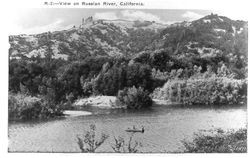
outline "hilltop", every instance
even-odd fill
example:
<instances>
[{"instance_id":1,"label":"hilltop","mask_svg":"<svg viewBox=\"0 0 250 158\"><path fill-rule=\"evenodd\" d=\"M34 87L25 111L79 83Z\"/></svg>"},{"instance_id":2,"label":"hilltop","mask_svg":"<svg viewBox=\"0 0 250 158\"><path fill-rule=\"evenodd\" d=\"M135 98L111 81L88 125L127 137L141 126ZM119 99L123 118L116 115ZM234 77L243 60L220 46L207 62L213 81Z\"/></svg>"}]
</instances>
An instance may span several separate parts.
<instances>
[{"instance_id":1,"label":"hilltop","mask_svg":"<svg viewBox=\"0 0 250 158\"><path fill-rule=\"evenodd\" d=\"M32 35L18 35L9 37L11 47L9 52L11 59L26 59L39 56L42 58L49 56L56 59L65 59L63 60L84 58L87 56L99 56L122 57L120 56L132 57L141 52L149 50L154 51L163 49L171 49L179 58L191 56L193 55L203 57L215 55L225 51L233 59L236 55L241 58L245 58L247 53L247 33L248 31L247 22L243 21L235 21L225 17L212 14L194 21L186 22L186 21L169 25L160 24L153 21L129 21L120 19L114 20L106 20L104 19L94 20L90 17L83 21L81 25L77 27L75 26L70 29L66 30L52 32L48 32Z\"/></svg>"},{"instance_id":2,"label":"hilltop","mask_svg":"<svg viewBox=\"0 0 250 158\"><path fill-rule=\"evenodd\" d=\"M147 55L151 58L160 52L164 52L169 57L166 61L162 58L157 67L165 71L164 66L166 62L172 62L171 66L180 63L186 63L181 66L172 66L175 68L183 68L191 64L201 66L205 71L207 65L213 65L215 70L219 63L224 62L228 66L240 69L247 66L248 57L247 55L248 49L247 45L248 31L248 21L232 20L224 16L220 16L216 14L211 14L197 20L180 22L169 25L160 24L153 21L131 21L119 19L115 20L109 20L101 19L95 20L91 17L82 20L82 24L66 30L50 32L46 32L39 34L28 35L22 34L9 37L10 47L9 52L10 60L14 59L27 61L32 60L49 58L54 59L58 59L66 61L80 61L90 57L95 58L106 57L115 59L124 58L132 61L142 61ZM150 64L148 60L143 63L148 64L155 68L155 64Z\"/></svg>"},{"instance_id":3,"label":"hilltop","mask_svg":"<svg viewBox=\"0 0 250 158\"><path fill-rule=\"evenodd\" d=\"M39 56L42 58L49 55L56 59L60 58L66 60L69 58L83 58L87 56L109 56L114 57L127 55L129 56L134 54L143 50L145 46L150 44L154 38L154 36L158 35L160 31L164 29L167 25L159 24L154 22L146 21L128 21L117 19L119 20L95 20L88 18L78 27L73 27L67 30L51 32L47 32L39 34L31 35L25 35L10 36L10 59L25 59Z\"/></svg>"}]
</instances>

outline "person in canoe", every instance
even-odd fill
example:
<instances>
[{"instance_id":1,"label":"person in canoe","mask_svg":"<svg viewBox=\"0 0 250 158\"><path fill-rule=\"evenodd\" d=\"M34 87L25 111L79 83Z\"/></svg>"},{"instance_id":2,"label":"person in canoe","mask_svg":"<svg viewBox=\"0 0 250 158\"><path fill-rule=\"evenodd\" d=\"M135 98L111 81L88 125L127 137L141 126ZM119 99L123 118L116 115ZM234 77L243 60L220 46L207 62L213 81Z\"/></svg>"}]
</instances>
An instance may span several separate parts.
<instances>
[{"instance_id":1,"label":"person in canoe","mask_svg":"<svg viewBox=\"0 0 250 158\"><path fill-rule=\"evenodd\" d=\"M144 129L143 125L141 131L140 129L136 129L134 125L132 129L129 128L124 131L129 132L135 132L133 133L138 132L144 133Z\"/></svg>"}]
</instances>

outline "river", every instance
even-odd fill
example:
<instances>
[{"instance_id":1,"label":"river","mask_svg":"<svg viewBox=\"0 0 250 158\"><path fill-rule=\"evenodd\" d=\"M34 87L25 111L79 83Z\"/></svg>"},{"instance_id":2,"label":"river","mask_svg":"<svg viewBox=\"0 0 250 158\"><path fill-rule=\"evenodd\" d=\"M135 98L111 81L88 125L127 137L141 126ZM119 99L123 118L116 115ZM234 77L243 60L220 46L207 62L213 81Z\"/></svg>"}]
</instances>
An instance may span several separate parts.
<instances>
[{"instance_id":1,"label":"river","mask_svg":"<svg viewBox=\"0 0 250 158\"><path fill-rule=\"evenodd\" d=\"M136 126L135 127L140 128L144 125L145 131L144 133L135 133L133 140L141 142L142 146L138 148L140 152L170 152L181 151L183 148L181 140L186 139L191 140L194 133L200 130L206 130L218 128L221 128L225 130L232 129L237 129L246 127L247 123L247 106L222 107L218 108L208 107L194 107L190 108L176 107L168 107L161 105L155 105L149 109L137 111L127 110L89 108L84 110L93 112L93 115L61 118L44 121L14 122L9 122L9 152L80 152L77 142L77 137L83 137L83 135L89 128L89 124L95 124L97 129L97 137L102 132L111 136L107 140L101 147L97 149L97 152L112 152L111 146L114 141L114 136L121 136L127 139L131 135L124 130L130 127Z\"/></svg>"}]
</instances>

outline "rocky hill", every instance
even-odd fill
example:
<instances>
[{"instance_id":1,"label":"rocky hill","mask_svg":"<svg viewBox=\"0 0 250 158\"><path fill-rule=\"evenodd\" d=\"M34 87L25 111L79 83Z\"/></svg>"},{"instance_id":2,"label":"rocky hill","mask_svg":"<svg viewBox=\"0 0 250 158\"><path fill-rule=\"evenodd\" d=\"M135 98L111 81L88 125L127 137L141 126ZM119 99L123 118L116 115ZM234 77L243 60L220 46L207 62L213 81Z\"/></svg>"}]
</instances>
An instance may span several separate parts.
<instances>
[{"instance_id":1,"label":"rocky hill","mask_svg":"<svg viewBox=\"0 0 250 158\"><path fill-rule=\"evenodd\" d=\"M247 60L247 39L248 29L247 22L243 21L235 21L225 17L212 14L194 21L177 23L168 26L151 21L128 21L119 19L117 20L106 20L102 19L98 20L88 19L81 25L67 30L51 32L47 32L33 35L18 35L9 37L10 47L9 51L10 59L28 59L36 57L42 57L40 58L51 57L56 59L71 60L82 59L88 56L102 56L119 57L123 56L131 58L146 51L171 50L171 55L177 58L184 58L196 56L202 58L210 57L224 54L231 60L235 60L235 58L239 58Z\"/></svg>"},{"instance_id":2,"label":"rocky hill","mask_svg":"<svg viewBox=\"0 0 250 158\"><path fill-rule=\"evenodd\" d=\"M154 22L146 21L105 20L87 20L83 24L78 27L74 27L68 30L59 31L51 32L46 32L41 34L31 35L24 35L10 36L9 40L11 45L10 52L10 58L13 59L28 58L40 56L42 58L49 55L53 58L60 58L66 60L69 58L92 56L112 56L110 57L119 56L129 56L135 53L143 50L145 46L149 45L153 40L166 26L167 25L159 24Z\"/></svg>"}]
</instances>

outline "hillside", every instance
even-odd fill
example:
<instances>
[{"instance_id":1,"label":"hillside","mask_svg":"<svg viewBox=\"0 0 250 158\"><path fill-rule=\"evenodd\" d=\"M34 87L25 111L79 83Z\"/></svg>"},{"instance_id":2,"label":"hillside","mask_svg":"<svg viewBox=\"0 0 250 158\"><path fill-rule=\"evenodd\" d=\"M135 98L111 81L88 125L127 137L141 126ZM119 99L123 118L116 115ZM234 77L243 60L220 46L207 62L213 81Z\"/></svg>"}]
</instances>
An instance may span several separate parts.
<instances>
[{"instance_id":1,"label":"hillside","mask_svg":"<svg viewBox=\"0 0 250 158\"><path fill-rule=\"evenodd\" d=\"M145 46L150 44L155 37L167 26L153 22L145 21L106 20L85 20L87 21L78 27L74 27L68 30L59 31L51 32L46 32L41 34L31 35L26 35L10 36L10 58L12 59L29 58L39 56L43 58L46 56L51 56L56 59L59 58L66 60L69 58L84 58L87 56L108 56L112 57L125 56L130 56L134 54L143 50Z\"/></svg>"},{"instance_id":2,"label":"hillside","mask_svg":"<svg viewBox=\"0 0 250 158\"><path fill-rule=\"evenodd\" d=\"M41 34L9 36L10 46L10 59L26 59L39 56L43 58L46 56L50 56L56 59L60 58L66 60L71 59L71 60L84 58L88 56L101 56L120 57L118 56L132 57L137 54L146 50L154 51L157 50L171 50L175 56L175 57L182 58L193 56L203 58L211 56L214 56L225 53L232 62L236 58L247 59L247 35L248 31L247 22L243 21L235 21L225 17L212 14L195 21L176 23L169 26L149 21L128 21L119 19L117 20L88 20L82 25L67 30L51 32L46 32Z\"/></svg>"},{"instance_id":3,"label":"hillside","mask_svg":"<svg viewBox=\"0 0 250 158\"><path fill-rule=\"evenodd\" d=\"M221 53L226 53L227 56L230 56L230 60L233 60L236 56L242 58L246 59L247 55L247 37L248 31L247 22L230 20L229 18L212 14L195 21L178 23L172 25L164 30L160 34L160 38L156 40L153 44L147 47L153 50L164 48L171 48L175 54L179 58L193 56L198 56L202 58L213 56L217 55Z\"/></svg>"}]
</instances>

